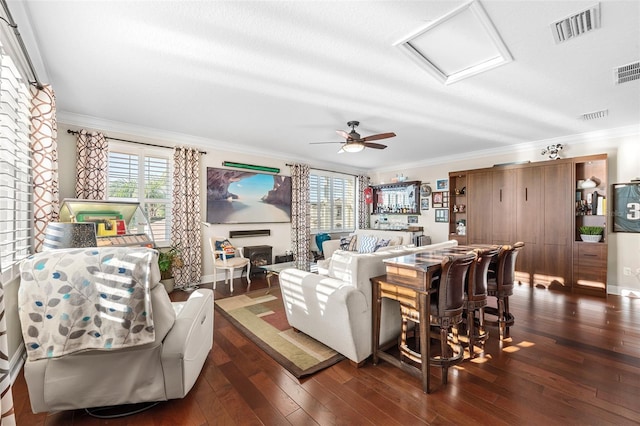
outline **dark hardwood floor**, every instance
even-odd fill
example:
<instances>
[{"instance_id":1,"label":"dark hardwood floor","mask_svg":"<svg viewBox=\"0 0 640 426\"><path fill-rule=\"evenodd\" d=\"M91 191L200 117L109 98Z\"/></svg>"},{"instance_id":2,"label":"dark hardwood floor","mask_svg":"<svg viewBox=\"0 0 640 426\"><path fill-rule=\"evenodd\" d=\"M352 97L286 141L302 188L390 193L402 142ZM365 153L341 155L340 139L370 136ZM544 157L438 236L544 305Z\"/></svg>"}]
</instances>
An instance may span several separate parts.
<instances>
[{"instance_id":1,"label":"dark hardwood floor","mask_svg":"<svg viewBox=\"0 0 640 426\"><path fill-rule=\"evenodd\" d=\"M216 313L215 317L214 345L198 381L186 398L164 402L143 413L119 419L101 420L90 417L81 410L37 415L31 413L25 382L21 374L12 388L18 425L283 425L342 424L413 425L417 424L602 425L640 424L640 299L612 296L605 299L568 294L547 289L519 286L510 300L516 322L511 331L511 340L501 343L496 339L497 329L489 327L490 337L485 346L485 355L450 369L448 386L440 385L439 369L432 368L434 393L424 395L419 380L382 361L377 367L368 362L360 369L345 361L301 381L297 380ZM246 291L246 280L235 280L235 295ZM228 286L218 285L217 298L229 296ZM265 279L255 278L250 289L266 287ZM188 294L175 290L171 295L174 300L183 300Z\"/></svg>"}]
</instances>

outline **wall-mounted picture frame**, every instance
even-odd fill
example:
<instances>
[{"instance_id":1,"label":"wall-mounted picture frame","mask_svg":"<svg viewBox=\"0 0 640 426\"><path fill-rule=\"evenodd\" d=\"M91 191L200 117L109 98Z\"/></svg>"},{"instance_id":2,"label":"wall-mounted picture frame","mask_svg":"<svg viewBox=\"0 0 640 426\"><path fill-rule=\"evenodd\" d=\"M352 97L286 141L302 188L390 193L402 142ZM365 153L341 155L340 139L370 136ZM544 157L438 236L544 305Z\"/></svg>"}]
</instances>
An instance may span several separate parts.
<instances>
[{"instance_id":1,"label":"wall-mounted picture frame","mask_svg":"<svg viewBox=\"0 0 640 426\"><path fill-rule=\"evenodd\" d=\"M448 191L449 189L448 179L440 179L436 180L436 191Z\"/></svg>"},{"instance_id":2,"label":"wall-mounted picture frame","mask_svg":"<svg viewBox=\"0 0 640 426\"><path fill-rule=\"evenodd\" d=\"M435 212L435 222L448 222L448 209L436 209Z\"/></svg>"},{"instance_id":3,"label":"wall-mounted picture frame","mask_svg":"<svg viewBox=\"0 0 640 426\"><path fill-rule=\"evenodd\" d=\"M443 192L433 192L432 196L433 206L435 208L440 208L444 207L443 204Z\"/></svg>"},{"instance_id":4,"label":"wall-mounted picture frame","mask_svg":"<svg viewBox=\"0 0 640 426\"><path fill-rule=\"evenodd\" d=\"M640 233L640 181L633 181L635 182L613 184L613 204L612 208L613 216L613 232L619 232Z\"/></svg>"},{"instance_id":5,"label":"wall-mounted picture frame","mask_svg":"<svg viewBox=\"0 0 640 426\"><path fill-rule=\"evenodd\" d=\"M413 215L409 215L408 217L407 215L407 223L410 224L417 224L418 222L418 216Z\"/></svg>"},{"instance_id":6,"label":"wall-mounted picture frame","mask_svg":"<svg viewBox=\"0 0 640 426\"><path fill-rule=\"evenodd\" d=\"M420 202L421 204L420 206L421 210L429 210L430 199L428 197L426 198L421 198Z\"/></svg>"}]
</instances>

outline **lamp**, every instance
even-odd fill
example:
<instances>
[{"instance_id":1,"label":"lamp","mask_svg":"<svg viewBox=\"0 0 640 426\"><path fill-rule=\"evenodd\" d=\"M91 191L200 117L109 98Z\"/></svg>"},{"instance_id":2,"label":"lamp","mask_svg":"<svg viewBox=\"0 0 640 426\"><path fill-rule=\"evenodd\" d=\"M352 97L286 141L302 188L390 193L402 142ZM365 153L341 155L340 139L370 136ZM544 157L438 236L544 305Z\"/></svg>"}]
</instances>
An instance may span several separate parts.
<instances>
[{"instance_id":1,"label":"lamp","mask_svg":"<svg viewBox=\"0 0 640 426\"><path fill-rule=\"evenodd\" d=\"M266 166L255 165L225 161L221 164L226 167L230 167L244 169L259 171L272 173L276 174L280 172L279 168L270 167Z\"/></svg>"},{"instance_id":2,"label":"lamp","mask_svg":"<svg viewBox=\"0 0 640 426\"><path fill-rule=\"evenodd\" d=\"M560 159L559 155L559 151L563 149L563 145L561 144L553 144L546 147L546 148L542 150L541 155L545 155L548 153L550 159L555 160Z\"/></svg>"},{"instance_id":3,"label":"lamp","mask_svg":"<svg viewBox=\"0 0 640 426\"><path fill-rule=\"evenodd\" d=\"M77 223L79 222L49 222L46 228L42 248L43 251L68 248L97 247L96 228L95 223L89 222Z\"/></svg>"},{"instance_id":4,"label":"lamp","mask_svg":"<svg viewBox=\"0 0 640 426\"><path fill-rule=\"evenodd\" d=\"M358 152L362 151L365 147L364 143L355 141L353 142L348 142L344 144L339 152L357 153Z\"/></svg>"}]
</instances>

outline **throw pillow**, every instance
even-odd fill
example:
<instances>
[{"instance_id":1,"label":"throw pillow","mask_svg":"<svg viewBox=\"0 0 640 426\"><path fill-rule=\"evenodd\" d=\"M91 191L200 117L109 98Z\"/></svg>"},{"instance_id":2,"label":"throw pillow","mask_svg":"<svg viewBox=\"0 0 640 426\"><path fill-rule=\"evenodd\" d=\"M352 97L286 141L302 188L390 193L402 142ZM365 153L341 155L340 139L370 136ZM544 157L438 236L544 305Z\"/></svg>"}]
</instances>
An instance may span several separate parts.
<instances>
[{"instance_id":1,"label":"throw pillow","mask_svg":"<svg viewBox=\"0 0 640 426\"><path fill-rule=\"evenodd\" d=\"M215 247L216 251L223 251L225 254L226 259L234 258L235 254L235 249L231 243L226 239L224 240L219 241L221 240L215 242ZM219 254L218 257L222 257Z\"/></svg>"},{"instance_id":2,"label":"throw pillow","mask_svg":"<svg viewBox=\"0 0 640 426\"><path fill-rule=\"evenodd\" d=\"M391 246L396 246L401 244L402 242L402 238L401 236L392 237L388 245Z\"/></svg>"},{"instance_id":3,"label":"throw pillow","mask_svg":"<svg viewBox=\"0 0 640 426\"><path fill-rule=\"evenodd\" d=\"M361 239L358 252L361 253L372 253L374 252L376 247L377 239L375 236L371 235L364 235Z\"/></svg>"},{"instance_id":4,"label":"throw pillow","mask_svg":"<svg viewBox=\"0 0 640 426\"><path fill-rule=\"evenodd\" d=\"M377 240L374 251L378 251L379 249L384 248L389 246L391 240L389 239L385 239L381 238Z\"/></svg>"},{"instance_id":5,"label":"throw pillow","mask_svg":"<svg viewBox=\"0 0 640 426\"><path fill-rule=\"evenodd\" d=\"M355 251L356 249L357 239L357 235L352 235L345 237L341 237L340 242L340 248L341 250L350 251Z\"/></svg>"}]
</instances>

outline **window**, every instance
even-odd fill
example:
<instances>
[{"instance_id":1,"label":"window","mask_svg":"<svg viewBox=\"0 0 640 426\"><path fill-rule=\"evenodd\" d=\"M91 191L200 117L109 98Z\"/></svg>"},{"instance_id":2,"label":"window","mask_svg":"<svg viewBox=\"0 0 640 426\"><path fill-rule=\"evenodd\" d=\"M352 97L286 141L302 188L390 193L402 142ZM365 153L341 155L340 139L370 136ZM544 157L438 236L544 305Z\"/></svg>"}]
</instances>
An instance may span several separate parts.
<instances>
[{"instance_id":1,"label":"window","mask_svg":"<svg viewBox=\"0 0 640 426\"><path fill-rule=\"evenodd\" d=\"M349 232L355 230L356 205L355 192L356 180L354 176L342 174L312 170L310 174L310 201L311 233L328 232Z\"/></svg>"},{"instance_id":2,"label":"window","mask_svg":"<svg viewBox=\"0 0 640 426\"><path fill-rule=\"evenodd\" d=\"M18 276L17 263L32 252L32 232L33 222L31 162L29 137L30 127L30 95L27 83L22 79L16 66L0 43L0 281L7 282Z\"/></svg>"},{"instance_id":3,"label":"window","mask_svg":"<svg viewBox=\"0 0 640 426\"><path fill-rule=\"evenodd\" d=\"M170 246L171 225L172 219L171 213L172 203L172 157L169 150L157 150L122 144L110 143L108 165L107 199L111 200L140 202L142 208L145 212L151 224L151 230L156 246Z\"/></svg>"}]
</instances>

